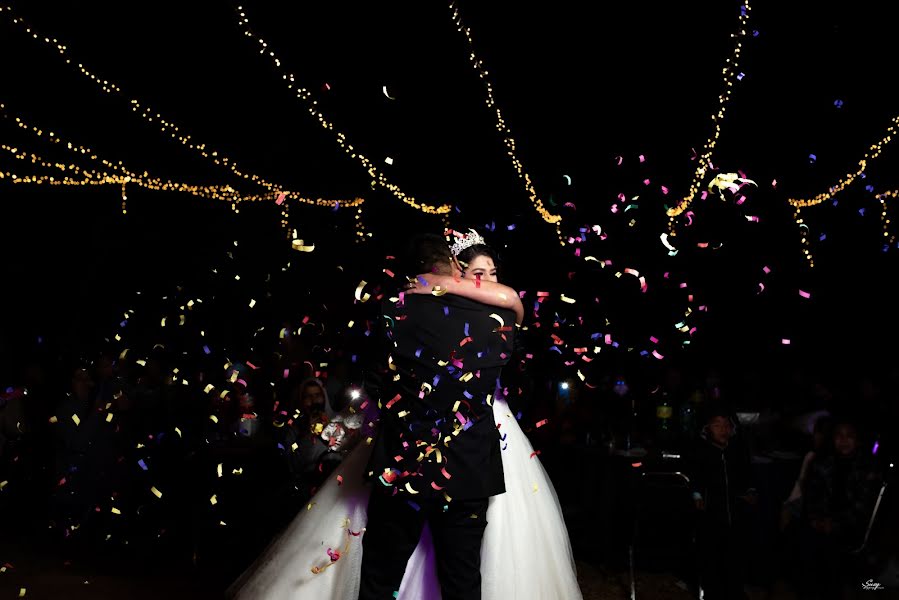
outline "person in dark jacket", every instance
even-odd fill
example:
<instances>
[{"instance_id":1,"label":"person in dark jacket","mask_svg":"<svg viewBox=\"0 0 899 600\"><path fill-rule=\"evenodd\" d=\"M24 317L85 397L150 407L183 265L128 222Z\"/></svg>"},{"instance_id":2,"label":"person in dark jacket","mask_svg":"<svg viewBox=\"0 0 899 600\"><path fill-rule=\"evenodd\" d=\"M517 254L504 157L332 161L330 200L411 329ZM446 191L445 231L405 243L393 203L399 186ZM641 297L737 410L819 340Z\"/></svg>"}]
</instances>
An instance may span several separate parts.
<instances>
[{"instance_id":1,"label":"person in dark jacket","mask_svg":"<svg viewBox=\"0 0 899 600\"><path fill-rule=\"evenodd\" d=\"M805 578L800 591L809 597L839 598L843 592L843 585L853 570L853 550L861 548L882 481L872 455L859 447L859 433L854 423L844 418L834 422L832 451L815 457L811 462L803 491L804 505L804 530L802 535L801 552Z\"/></svg>"},{"instance_id":2,"label":"person in dark jacket","mask_svg":"<svg viewBox=\"0 0 899 600\"><path fill-rule=\"evenodd\" d=\"M733 439L736 433L735 422L729 409L725 405L715 404L707 412L699 442L690 454L689 469L694 501L698 512L698 535L700 582L707 600L745 598L743 587L745 566L746 524L749 511L757 502L756 493L750 482L750 468L748 456Z\"/></svg>"}]
</instances>

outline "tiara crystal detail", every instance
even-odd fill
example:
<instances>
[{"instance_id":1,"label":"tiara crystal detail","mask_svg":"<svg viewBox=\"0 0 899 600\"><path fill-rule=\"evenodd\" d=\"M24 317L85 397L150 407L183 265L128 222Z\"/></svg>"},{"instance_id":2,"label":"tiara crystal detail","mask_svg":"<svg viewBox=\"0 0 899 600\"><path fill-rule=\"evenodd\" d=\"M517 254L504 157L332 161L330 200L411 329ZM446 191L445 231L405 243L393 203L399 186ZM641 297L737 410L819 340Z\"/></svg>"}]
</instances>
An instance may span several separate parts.
<instances>
[{"instance_id":1,"label":"tiara crystal detail","mask_svg":"<svg viewBox=\"0 0 899 600\"><path fill-rule=\"evenodd\" d=\"M465 234L455 234L459 236L450 249L453 256L457 256L466 249L475 245L486 245L485 239L473 229L469 229L469 233Z\"/></svg>"}]
</instances>

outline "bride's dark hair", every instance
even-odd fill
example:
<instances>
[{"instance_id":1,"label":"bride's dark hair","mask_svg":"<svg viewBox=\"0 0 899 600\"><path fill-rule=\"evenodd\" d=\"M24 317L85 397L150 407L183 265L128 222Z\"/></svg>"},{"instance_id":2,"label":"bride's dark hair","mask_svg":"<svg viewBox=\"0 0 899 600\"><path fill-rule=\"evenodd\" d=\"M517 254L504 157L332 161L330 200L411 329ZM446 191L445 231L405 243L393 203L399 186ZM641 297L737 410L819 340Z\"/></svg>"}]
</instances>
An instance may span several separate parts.
<instances>
[{"instance_id":1,"label":"bride's dark hair","mask_svg":"<svg viewBox=\"0 0 899 600\"><path fill-rule=\"evenodd\" d=\"M457 257L463 269L467 269L469 263L479 256L486 256L493 260L495 266L499 269L499 264L500 260L497 252L490 247L484 244L475 244L465 249L458 254Z\"/></svg>"}]
</instances>

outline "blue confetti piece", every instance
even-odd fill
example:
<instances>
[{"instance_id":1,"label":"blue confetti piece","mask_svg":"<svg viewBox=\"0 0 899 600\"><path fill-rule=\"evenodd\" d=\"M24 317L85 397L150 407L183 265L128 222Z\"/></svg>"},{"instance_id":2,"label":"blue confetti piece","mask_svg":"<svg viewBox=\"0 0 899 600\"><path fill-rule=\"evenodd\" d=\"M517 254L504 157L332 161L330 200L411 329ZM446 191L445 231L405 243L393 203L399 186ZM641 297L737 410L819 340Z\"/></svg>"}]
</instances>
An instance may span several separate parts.
<instances>
[{"instance_id":1,"label":"blue confetti piece","mask_svg":"<svg viewBox=\"0 0 899 600\"><path fill-rule=\"evenodd\" d=\"M435 375L435 376L432 381L432 386L436 387L438 384L440 380L440 375Z\"/></svg>"},{"instance_id":2,"label":"blue confetti piece","mask_svg":"<svg viewBox=\"0 0 899 600\"><path fill-rule=\"evenodd\" d=\"M838 108L841 108L843 105L843 101L839 99L838 99L834 101L834 106Z\"/></svg>"},{"instance_id":3,"label":"blue confetti piece","mask_svg":"<svg viewBox=\"0 0 899 600\"><path fill-rule=\"evenodd\" d=\"M467 390L466 389L463 393L464 396L468 399L472 399L473 397L473 395Z\"/></svg>"},{"instance_id":4,"label":"blue confetti piece","mask_svg":"<svg viewBox=\"0 0 899 600\"><path fill-rule=\"evenodd\" d=\"M740 82L745 76L746 75L742 72L737 75L737 78Z\"/></svg>"},{"instance_id":5,"label":"blue confetti piece","mask_svg":"<svg viewBox=\"0 0 899 600\"><path fill-rule=\"evenodd\" d=\"M140 459L138 462L139 466L144 470L147 471L148 469L148 468L143 459Z\"/></svg>"},{"instance_id":6,"label":"blue confetti piece","mask_svg":"<svg viewBox=\"0 0 899 600\"><path fill-rule=\"evenodd\" d=\"M454 209L456 213L461 213L461 209L457 206L454 206Z\"/></svg>"},{"instance_id":7,"label":"blue confetti piece","mask_svg":"<svg viewBox=\"0 0 899 600\"><path fill-rule=\"evenodd\" d=\"M523 414L520 410L516 415L516 420L518 420L520 421L523 415Z\"/></svg>"},{"instance_id":8,"label":"blue confetti piece","mask_svg":"<svg viewBox=\"0 0 899 600\"><path fill-rule=\"evenodd\" d=\"M466 322L464 328L464 334L466 337L469 336L469 324L470 323Z\"/></svg>"},{"instance_id":9,"label":"blue confetti piece","mask_svg":"<svg viewBox=\"0 0 899 600\"><path fill-rule=\"evenodd\" d=\"M617 348L619 347L619 343L616 341L612 343L612 347Z\"/></svg>"},{"instance_id":10,"label":"blue confetti piece","mask_svg":"<svg viewBox=\"0 0 899 600\"><path fill-rule=\"evenodd\" d=\"M210 355L211 351L208 346L209 345L204 345L203 347L204 353L208 355L209 353Z\"/></svg>"},{"instance_id":11,"label":"blue confetti piece","mask_svg":"<svg viewBox=\"0 0 899 600\"><path fill-rule=\"evenodd\" d=\"M507 230L510 231L511 231L515 230L517 225L516 224L512 224L507 226Z\"/></svg>"},{"instance_id":12,"label":"blue confetti piece","mask_svg":"<svg viewBox=\"0 0 899 600\"><path fill-rule=\"evenodd\" d=\"M826 234L824 234L822 233L819 238L819 241L824 241L826 238Z\"/></svg>"},{"instance_id":13,"label":"blue confetti piece","mask_svg":"<svg viewBox=\"0 0 899 600\"><path fill-rule=\"evenodd\" d=\"M552 346L551 348L550 346L550 351L554 351L560 354L561 355L562 353L558 346Z\"/></svg>"},{"instance_id":14,"label":"blue confetti piece","mask_svg":"<svg viewBox=\"0 0 899 600\"><path fill-rule=\"evenodd\" d=\"M865 190L869 192L873 192L874 188L872 184L871 186L870 184L865 186Z\"/></svg>"},{"instance_id":15,"label":"blue confetti piece","mask_svg":"<svg viewBox=\"0 0 899 600\"><path fill-rule=\"evenodd\" d=\"M814 154L810 154L809 157L810 162L815 162L816 160L816 155Z\"/></svg>"},{"instance_id":16,"label":"blue confetti piece","mask_svg":"<svg viewBox=\"0 0 899 600\"><path fill-rule=\"evenodd\" d=\"M508 433L502 435L500 439L502 440L500 441L505 441L508 435Z\"/></svg>"},{"instance_id":17,"label":"blue confetti piece","mask_svg":"<svg viewBox=\"0 0 899 600\"><path fill-rule=\"evenodd\" d=\"M603 334L599 333L594 333L592 334L591 335L591 339L594 340L598 339Z\"/></svg>"},{"instance_id":18,"label":"blue confetti piece","mask_svg":"<svg viewBox=\"0 0 899 600\"><path fill-rule=\"evenodd\" d=\"M642 350L640 353L641 356L646 356L650 353L646 350Z\"/></svg>"},{"instance_id":19,"label":"blue confetti piece","mask_svg":"<svg viewBox=\"0 0 899 600\"><path fill-rule=\"evenodd\" d=\"M128 321L126 320L124 320L120 322L120 327L124 328L127 324Z\"/></svg>"},{"instance_id":20,"label":"blue confetti piece","mask_svg":"<svg viewBox=\"0 0 899 600\"><path fill-rule=\"evenodd\" d=\"M859 211L858 211L861 216L864 216L865 214L865 208L863 207L864 208L860 208Z\"/></svg>"},{"instance_id":21,"label":"blue confetti piece","mask_svg":"<svg viewBox=\"0 0 899 600\"><path fill-rule=\"evenodd\" d=\"M448 316L449 312L449 307L447 306L444 307L444 312L445 316Z\"/></svg>"},{"instance_id":22,"label":"blue confetti piece","mask_svg":"<svg viewBox=\"0 0 899 600\"><path fill-rule=\"evenodd\" d=\"M420 358L423 348L418 348L414 353L417 358Z\"/></svg>"},{"instance_id":23,"label":"blue confetti piece","mask_svg":"<svg viewBox=\"0 0 899 600\"><path fill-rule=\"evenodd\" d=\"M509 444L505 444L502 449L504 452L507 449L508 445Z\"/></svg>"},{"instance_id":24,"label":"blue confetti piece","mask_svg":"<svg viewBox=\"0 0 899 600\"><path fill-rule=\"evenodd\" d=\"M407 503L416 511L420 511L420 505L410 500L407 500Z\"/></svg>"},{"instance_id":25,"label":"blue confetti piece","mask_svg":"<svg viewBox=\"0 0 899 600\"><path fill-rule=\"evenodd\" d=\"M355 354L351 356L351 361L352 363L356 363L357 361L357 354L356 356Z\"/></svg>"},{"instance_id":26,"label":"blue confetti piece","mask_svg":"<svg viewBox=\"0 0 899 600\"><path fill-rule=\"evenodd\" d=\"M752 36L754 37L758 37L759 35L759 31L757 30L753 30L752 32Z\"/></svg>"}]
</instances>

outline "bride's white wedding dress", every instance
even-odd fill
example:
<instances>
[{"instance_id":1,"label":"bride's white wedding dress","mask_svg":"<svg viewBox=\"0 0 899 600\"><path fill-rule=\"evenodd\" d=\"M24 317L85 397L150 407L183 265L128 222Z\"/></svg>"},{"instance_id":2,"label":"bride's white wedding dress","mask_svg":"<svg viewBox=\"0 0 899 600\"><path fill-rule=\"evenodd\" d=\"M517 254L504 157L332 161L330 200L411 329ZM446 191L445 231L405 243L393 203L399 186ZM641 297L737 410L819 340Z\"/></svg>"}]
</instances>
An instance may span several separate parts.
<instances>
[{"instance_id":1,"label":"bride's white wedding dress","mask_svg":"<svg viewBox=\"0 0 899 600\"><path fill-rule=\"evenodd\" d=\"M505 401L499 396L495 401L494 413L500 433L506 493L491 498L487 514L488 522L481 549L482 599L487 600L565 600L582 598L577 582L572 550L556 493L548 476ZM285 530L228 590L228 596L244 600L356 600L359 594L362 553L361 537L364 533L370 486L362 481L371 448L361 443L343 461L328 480ZM421 540L409 561L398 596L399 600L439 600L440 594L431 536L426 526Z\"/></svg>"}]
</instances>

